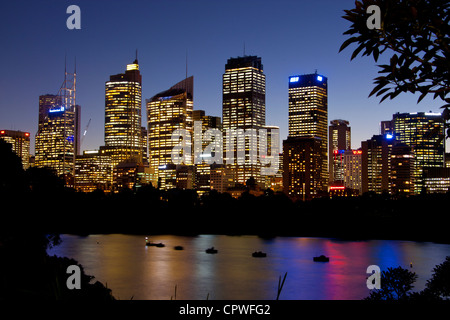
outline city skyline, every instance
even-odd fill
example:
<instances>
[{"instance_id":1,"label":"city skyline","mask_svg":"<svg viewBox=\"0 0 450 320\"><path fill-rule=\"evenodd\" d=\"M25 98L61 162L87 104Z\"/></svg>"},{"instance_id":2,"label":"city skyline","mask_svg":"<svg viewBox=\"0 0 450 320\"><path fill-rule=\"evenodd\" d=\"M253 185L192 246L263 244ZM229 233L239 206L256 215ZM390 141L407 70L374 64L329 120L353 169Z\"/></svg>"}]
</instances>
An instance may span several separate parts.
<instances>
[{"instance_id":1,"label":"city skyline","mask_svg":"<svg viewBox=\"0 0 450 320\"><path fill-rule=\"evenodd\" d=\"M353 1L323 1L319 3L286 1L240 2L231 1L210 3L201 1L194 4L175 1L150 3L115 1L108 2L108 6L82 1L76 1L81 9L81 30L68 30L66 24L68 3L26 2L26 6L12 3L2 4L1 31L5 49L1 54L2 65L0 107L0 128L8 130L19 130L31 133L31 151L33 155L38 122L37 106L40 95L56 94L64 77L64 60L67 55L67 70L73 70L75 58L77 62L77 104L83 108L81 123L82 130L92 120L80 151L96 149L103 145L104 115L104 85L110 75L122 72L123 66L133 59L137 48L142 80L142 99L148 99L184 77L186 73L196 77L194 110L203 109L209 115L220 116L222 111L222 78L225 61L231 57L254 55L262 57L266 76L266 124L280 126L280 140L286 139L288 128L288 77L297 74L310 74L316 70L329 79L329 120L342 119L349 121L352 131L352 148L359 148L361 142L380 132L380 121L389 120L396 112L439 112L440 101L427 98L418 105L416 95L406 94L380 104L378 98L368 98L378 71L375 62L367 57L351 61L348 52L338 53L340 45L346 38L342 34L349 25L342 17L343 10L353 7ZM244 30L259 22L260 28L251 38ZM120 27L114 27L119 18L129 16L132 11L135 15ZM236 7L229 21L223 10L229 7ZM157 12L165 12L165 22L158 16ZM176 34L181 41L168 41ZM256 13L249 17L246 12ZM186 32L179 33L183 26ZM384 63L382 56L378 63ZM146 18L148 12L154 13Z\"/></svg>"}]
</instances>

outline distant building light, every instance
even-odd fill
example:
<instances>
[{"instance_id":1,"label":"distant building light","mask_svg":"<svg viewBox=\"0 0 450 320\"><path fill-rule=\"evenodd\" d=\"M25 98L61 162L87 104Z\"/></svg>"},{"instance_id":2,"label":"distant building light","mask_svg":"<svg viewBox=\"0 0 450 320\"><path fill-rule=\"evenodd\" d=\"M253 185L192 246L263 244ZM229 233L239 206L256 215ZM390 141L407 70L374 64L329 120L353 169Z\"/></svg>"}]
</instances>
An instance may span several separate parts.
<instances>
[{"instance_id":1,"label":"distant building light","mask_svg":"<svg viewBox=\"0 0 450 320\"><path fill-rule=\"evenodd\" d=\"M127 71L134 70L139 70L139 65L137 64L127 64Z\"/></svg>"},{"instance_id":2,"label":"distant building light","mask_svg":"<svg viewBox=\"0 0 450 320\"><path fill-rule=\"evenodd\" d=\"M387 140L392 140L394 137L394 135L390 134L386 134L385 137Z\"/></svg>"},{"instance_id":3,"label":"distant building light","mask_svg":"<svg viewBox=\"0 0 450 320\"><path fill-rule=\"evenodd\" d=\"M362 150L354 150L352 151L354 155L361 155L362 154Z\"/></svg>"},{"instance_id":4,"label":"distant building light","mask_svg":"<svg viewBox=\"0 0 450 320\"><path fill-rule=\"evenodd\" d=\"M332 186L331 185L330 190L344 190L345 188L345 186Z\"/></svg>"},{"instance_id":5,"label":"distant building light","mask_svg":"<svg viewBox=\"0 0 450 320\"><path fill-rule=\"evenodd\" d=\"M66 109L63 107L58 108L49 110L50 113L61 112L62 112Z\"/></svg>"},{"instance_id":6,"label":"distant building light","mask_svg":"<svg viewBox=\"0 0 450 320\"><path fill-rule=\"evenodd\" d=\"M321 82L322 80L323 82L323 77L319 75L317 76L317 80Z\"/></svg>"},{"instance_id":7,"label":"distant building light","mask_svg":"<svg viewBox=\"0 0 450 320\"><path fill-rule=\"evenodd\" d=\"M289 78L289 82L292 83L299 82L299 76L294 76Z\"/></svg>"},{"instance_id":8,"label":"distant building light","mask_svg":"<svg viewBox=\"0 0 450 320\"><path fill-rule=\"evenodd\" d=\"M425 113L425 116L441 116L441 114L440 113L436 113L428 112L430 113Z\"/></svg>"},{"instance_id":9,"label":"distant building light","mask_svg":"<svg viewBox=\"0 0 450 320\"><path fill-rule=\"evenodd\" d=\"M5 131L3 129L1 132L0 130L0 134L5 134Z\"/></svg>"},{"instance_id":10,"label":"distant building light","mask_svg":"<svg viewBox=\"0 0 450 320\"><path fill-rule=\"evenodd\" d=\"M157 168L161 170L166 169L166 165L162 165Z\"/></svg>"}]
</instances>

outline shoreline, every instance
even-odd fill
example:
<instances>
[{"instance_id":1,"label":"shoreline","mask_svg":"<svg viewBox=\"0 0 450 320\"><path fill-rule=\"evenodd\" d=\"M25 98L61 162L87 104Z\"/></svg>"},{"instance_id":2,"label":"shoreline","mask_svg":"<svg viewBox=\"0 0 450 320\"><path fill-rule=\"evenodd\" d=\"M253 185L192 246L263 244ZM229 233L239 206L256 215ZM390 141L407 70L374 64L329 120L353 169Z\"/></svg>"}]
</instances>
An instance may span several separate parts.
<instances>
[{"instance_id":1,"label":"shoreline","mask_svg":"<svg viewBox=\"0 0 450 320\"><path fill-rule=\"evenodd\" d=\"M266 235L245 233L243 234L234 234L230 233L226 234L210 233L207 232L195 234L181 234L162 232L143 233L139 232L96 232L86 233L68 232L63 234L85 237L92 235L111 235L116 234L138 236L146 237L147 236L162 236L167 235L172 236L195 237L206 235L238 237L247 236L254 236L266 240L272 240L278 238L315 238L354 242L371 241L399 241L423 243L429 242L437 244L450 245L450 239L443 241L440 239L409 239L397 237L377 237L379 238L371 237L360 238L348 237L344 237L324 235L290 235L286 234L282 235Z\"/></svg>"}]
</instances>

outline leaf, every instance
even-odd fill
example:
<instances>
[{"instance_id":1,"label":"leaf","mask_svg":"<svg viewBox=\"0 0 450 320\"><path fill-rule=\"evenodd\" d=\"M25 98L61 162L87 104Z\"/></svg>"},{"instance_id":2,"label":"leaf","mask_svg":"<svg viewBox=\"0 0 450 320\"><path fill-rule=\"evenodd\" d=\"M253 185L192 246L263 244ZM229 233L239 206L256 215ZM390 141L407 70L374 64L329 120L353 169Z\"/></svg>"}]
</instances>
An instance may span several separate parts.
<instances>
[{"instance_id":1,"label":"leaf","mask_svg":"<svg viewBox=\"0 0 450 320\"><path fill-rule=\"evenodd\" d=\"M339 52L343 51L346 47L350 45L350 44L358 41L356 37L352 37L352 38L347 39L341 46L339 50Z\"/></svg>"},{"instance_id":2,"label":"leaf","mask_svg":"<svg viewBox=\"0 0 450 320\"><path fill-rule=\"evenodd\" d=\"M365 47L364 44L361 44L353 53L351 57L351 60L353 60L364 48Z\"/></svg>"}]
</instances>

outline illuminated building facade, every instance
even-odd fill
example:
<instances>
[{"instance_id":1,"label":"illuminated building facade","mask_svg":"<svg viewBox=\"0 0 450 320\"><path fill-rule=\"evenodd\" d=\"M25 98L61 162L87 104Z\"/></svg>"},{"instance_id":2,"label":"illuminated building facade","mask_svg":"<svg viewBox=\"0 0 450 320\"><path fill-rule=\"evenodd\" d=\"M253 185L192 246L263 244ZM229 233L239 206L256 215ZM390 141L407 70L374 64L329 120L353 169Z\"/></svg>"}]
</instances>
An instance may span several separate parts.
<instances>
[{"instance_id":1,"label":"illuminated building facade","mask_svg":"<svg viewBox=\"0 0 450 320\"><path fill-rule=\"evenodd\" d=\"M322 160L322 142L320 138L316 137L288 137L283 143L283 185L284 193L294 200L309 200L316 197L321 196L328 191L324 184L324 180L322 175L324 162Z\"/></svg>"},{"instance_id":2,"label":"illuminated building facade","mask_svg":"<svg viewBox=\"0 0 450 320\"><path fill-rule=\"evenodd\" d=\"M343 185L344 180L344 176L343 159L345 151L350 150L351 148L351 129L348 121L339 119L337 120L331 120L329 128L329 172L330 184L337 185Z\"/></svg>"},{"instance_id":3,"label":"illuminated building facade","mask_svg":"<svg viewBox=\"0 0 450 320\"><path fill-rule=\"evenodd\" d=\"M233 187L235 184L233 177L230 173L229 169L224 165L219 165L221 164L216 165L212 164L210 170L211 170L210 177L210 183L211 189L217 190L218 192L223 193L229 188Z\"/></svg>"},{"instance_id":4,"label":"illuminated building facade","mask_svg":"<svg viewBox=\"0 0 450 320\"><path fill-rule=\"evenodd\" d=\"M253 177L257 183L262 183L262 179L260 174L261 166L259 159L252 161L250 153L258 150L257 130L262 128L265 124L265 75L263 72L263 66L260 57L254 56L235 57L228 59L223 76L223 94L222 115L223 127L225 134L223 141L224 143L224 160L235 182L241 184L245 184L248 179ZM249 135L244 139L235 139L231 138L231 132L242 129ZM242 163L238 163L238 150L245 150L245 159ZM227 153L234 155L232 160L226 156ZM228 140L226 134L230 134Z\"/></svg>"},{"instance_id":5,"label":"illuminated building facade","mask_svg":"<svg viewBox=\"0 0 450 320\"><path fill-rule=\"evenodd\" d=\"M361 143L362 147L362 192L373 192L380 194L383 192L389 192L389 172L391 152L394 141L393 135L388 134L384 135L375 135L370 139Z\"/></svg>"},{"instance_id":6,"label":"illuminated building facade","mask_svg":"<svg viewBox=\"0 0 450 320\"><path fill-rule=\"evenodd\" d=\"M308 199L322 195L328 192L328 115L327 92L327 78L316 73L305 75L289 76L289 132L288 139L283 142L283 186L285 193L292 197Z\"/></svg>"},{"instance_id":7,"label":"illuminated building facade","mask_svg":"<svg viewBox=\"0 0 450 320\"><path fill-rule=\"evenodd\" d=\"M30 166L30 132L26 132L9 130L0 130L0 138L8 143L12 145L12 150L15 154L21 158L23 168L26 169Z\"/></svg>"},{"instance_id":8,"label":"illuminated building facade","mask_svg":"<svg viewBox=\"0 0 450 320\"><path fill-rule=\"evenodd\" d=\"M113 166L115 166L122 162L135 162L142 163L143 159L143 146L141 124L142 84L142 78L139 69L137 58L132 64L128 64L125 73L110 76L110 80L105 83L105 146L108 154L111 158Z\"/></svg>"},{"instance_id":9,"label":"illuminated building facade","mask_svg":"<svg viewBox=\"0 0 450 320\"><path fill-rule=\"evenodd\" d=\"M204 110L193 110L193 119L194 123L201 122L201 130L194 130L194 139L197 139L197 141L202 141L202 151L206 149L206 148L210 142L206 139L203 139L203 136L207 130L212 129L217 129L221 130L222 126L221 119L220 117L210 116L206 114ZM205 162L205 158L212 155L204 155L201 163L195 164L194 181L194 187L197 191L200 194L209 190L211 190L211 165Z\"/></svg>"},{"instance_id":10,"label":"illuminated building facade","mask_svg":"<svg viewBox=\"0 0 450 320\"><path fill-rule=\"evenodd\" d=\"M346 150L343 155L343 183L344 187L354 190L358 192L358 194L362 194L362 183L361 179L362 171L362 150Z\"/></svg>"},{"instance_id":11,"label":"illuminated building facade","mask_svg":"<svg viewBox=\"0 0 450 320\"><path fill-rule=\"evenodd\" d=\"M389 190L390 194L399 197L409 196L415 194L415 181L414 177L415 169L415 161L416 163L415 155L411 147L403 143L399 142L393 145L392 148L390 161L389 182Z\"/></svg>"},{"instance_id":12,"label":"illuminated building facade","mask_svg":"<svg viewBox=\"0 0 450 320\"><path fill-rule=\"evenodd\" d=\"M79 144L79 126L80 112L81 108L79 106L59 104L47 109L47 115L40 119L38 132L35 137L35 166L40 167L46 167L55 170L56 174L67 177L73 175L75 157Z\"/></svg>"},{"instance_id":13,"label":"illuminated building facade","mask_svg":"<svg viewBox=\"0 0 450 320\"><path fill-rule=\"evenodd\" d=\"M155 172L158 178L158 186L163 189L170 189L176 187L176 166L172 160L172 151L174 147L180 144L180 140L172 139L172 135L175 130L186 130L192 137L193 133L193 77L189 77L173 86L171 88L156 95L146 101L147 113L148 143L149 165ZM192 149L192 139L182 142ZM192 160L192 154L186 155L186 159ZM185 165L192 164L192 161Z\"/></svg>"},{"instance_id":14,"label":"illuminated building facade","mask_svg":"<svg viewBox=\"0 0 450 320\"><path fill-rule=\"evenodd\" d=\"M113 179L113 169L110 157L106 154L104 150L87 150L83 152L83 154L77 156L75 167L75 189L82 192L91 192L98 189L108 192L112 189Z\"/></svg>"},{"instance_id":15,"label":"illuminated building facade","mask_svg":"<svg viewBox=\"0 0 450 320\"><path fill-rule=\"evenodd\" d=\"M423 170L423 176L424 186L426 193L446 193L450 191L450 168L448 167L441 168L437 167L424 167Z\"/></svg>"},{"instance_id":16,"label":"illuminated building facade","mask_svg":"<svg viewBox=\"0 0 450 320\"><path fill-rule=\"evenodd\" d=\"M394 129L394 133L395 139L409 146L413 149L415 158L415 170L414 174L415 180L415 193L419 194L424 186L422 176L424 167L444 167L445 142L444 135L444 121L440 113L428 113L420 112L418 113L398 113L393 115Z\"/></svg>"}]
</instances>

